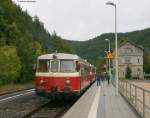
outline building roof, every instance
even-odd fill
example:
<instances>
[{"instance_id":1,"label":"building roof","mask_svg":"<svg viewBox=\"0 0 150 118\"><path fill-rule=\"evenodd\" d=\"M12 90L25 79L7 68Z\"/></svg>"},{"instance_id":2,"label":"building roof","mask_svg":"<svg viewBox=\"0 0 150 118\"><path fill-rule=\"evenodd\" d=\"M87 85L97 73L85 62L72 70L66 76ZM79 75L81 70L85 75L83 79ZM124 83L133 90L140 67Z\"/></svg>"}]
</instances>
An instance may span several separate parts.
<instances>
[{"instance_id":1,"label":"building roof","mask_svg":"<svg viewBox=\"0 0 150 118\"><path fill-rule=\"evenodd\" d=\"M126 43L130 43L130 44L135 46L136 47L142 49L140 50L144 50L143 47L136 44L132 42L127 40L127 41L122 42L119 46L119 48L126 44Z\"/></svg>"}]
</instances>

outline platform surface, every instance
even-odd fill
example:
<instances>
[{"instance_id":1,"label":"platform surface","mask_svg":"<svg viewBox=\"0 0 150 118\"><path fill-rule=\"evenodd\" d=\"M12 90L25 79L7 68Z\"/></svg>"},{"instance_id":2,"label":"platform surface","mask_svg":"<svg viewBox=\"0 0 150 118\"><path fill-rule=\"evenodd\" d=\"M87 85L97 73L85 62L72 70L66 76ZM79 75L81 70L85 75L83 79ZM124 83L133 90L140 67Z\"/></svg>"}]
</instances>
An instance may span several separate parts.
<instances>
[{"instance_id":1,"label":"platform surface","mask_svg":"<svg viewBox=\"0 0 150 118\"><path fill-rule=\"evenodd\" d=\"M120 94L117 97L115 94L115 89L113 85L112 84L108 85L106 83L102 85L101 90L101 94L98 107L97 114L97 118L137 118L137 116L126 102L122 97Z\"/></svg>"},{"instance_id":2,"label":"platform surface","mask_svg":"<svg viewBox=\"0 0 150 118\"><path fill-rule=\"evenodd\" d=\"M137 118L137 116L128 105L124 100L120 94L117 97L115 94L115 89L111 84L109 85L105 82L100 86L96 86L96 81L84 94L69 110L63 117L64 118Z\"/></svg>"}]
</instances>

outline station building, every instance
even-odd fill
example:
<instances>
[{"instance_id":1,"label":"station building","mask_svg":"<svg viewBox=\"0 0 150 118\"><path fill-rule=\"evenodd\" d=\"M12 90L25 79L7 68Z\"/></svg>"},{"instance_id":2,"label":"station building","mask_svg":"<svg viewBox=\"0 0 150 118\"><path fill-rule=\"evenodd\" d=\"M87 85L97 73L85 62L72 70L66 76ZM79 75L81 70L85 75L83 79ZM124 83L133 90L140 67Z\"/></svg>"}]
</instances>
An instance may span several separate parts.
<instances>
[{"instance_id":1,"label":"station building","mask_svg":"<svg viewBox=\"0 0 150 118\"><path fill-rule=\"evenodd\" d=\"M131 72L131 74L132 78L137 79L143 79L143 51L144 51L142 47L137 45L132 42L128 41L124 41L126 42L121 43L121 45L119 45L118 50L118 68L119 78L125 78L126 74L127 68L130 68ZM113 61L113 72L115 72L115 50L113 53L113 58L114 56L112 63Z\"/></svg>"}]
</instances>

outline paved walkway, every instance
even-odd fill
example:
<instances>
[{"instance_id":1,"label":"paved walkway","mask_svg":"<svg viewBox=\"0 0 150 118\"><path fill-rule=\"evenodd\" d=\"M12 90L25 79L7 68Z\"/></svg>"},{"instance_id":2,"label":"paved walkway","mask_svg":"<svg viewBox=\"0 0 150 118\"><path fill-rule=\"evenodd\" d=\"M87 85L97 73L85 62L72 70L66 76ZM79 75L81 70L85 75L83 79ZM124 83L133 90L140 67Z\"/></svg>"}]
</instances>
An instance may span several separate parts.
<instances>
[{"instance_id":1,"label":"paved walkway","mask_svg":"<svg viewBox=\"0 0 150 118\"><path fill-rule=\"evenodd\" d=\"M114 86L111 85L113 84L108 85L105 83L103 83L101 87L101 95L100 97L99 104L97 112L97 118L137 118L137 116L135 114L128 105L125 101L120 94L117 96L115 94L115 90Z\"/></svg>"},{"instance_id":2,"label":"paved walkway","mask_svg":"<svg viewBox=\"0 0 150 118\"><path fill-rule=\"evenodd\" d=\"M104 83L100 86L97 87L95 82L84 94L73 106L63 117L64 118L137 118L137 116L135 114L124 100L120 95L116 96L115 95L115 89L110 83L109 87L106 83Z\"/></svg>"},{"instance_id":3,"label":"paved walkway","mask_svg":"<svg viewBox=\"0 0 150 118\"><path fill-rule=\"evenodd\" d=\"M72 106L74 107L71 107L67 113L62 117L64 118L88 118L88 115L90 111L92 105L95 97L97 93L98 89L96 85L96 83L95 83L83 94L85 95L82 95L80 99ZM100 88L99 86L99 90L100 92ZM94 110L97 111L97 110L98 109ZM91 118L93 118L92 116Z\"/></svg>"}]
</instances>

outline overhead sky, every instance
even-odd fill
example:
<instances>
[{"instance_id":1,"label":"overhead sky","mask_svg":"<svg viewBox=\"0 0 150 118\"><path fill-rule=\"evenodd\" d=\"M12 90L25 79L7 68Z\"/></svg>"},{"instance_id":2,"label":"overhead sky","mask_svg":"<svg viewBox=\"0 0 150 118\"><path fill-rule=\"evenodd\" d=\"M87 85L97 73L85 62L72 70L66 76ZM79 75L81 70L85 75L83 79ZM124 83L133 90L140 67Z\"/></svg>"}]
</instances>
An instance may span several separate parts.
<instances>
[{"instance_id":1,"label":"overhead sky","mask_svg":"<svg viewBox=\"0 0 150 118\"><path fill-rule=\"evenodd\" d=\"M19 0L13 0L23 8L23 10L27 10L30 15L33 16L37 15L42 22L43 22L46 29L51 33L55 30L59 36L69 40L79 40L81 41L90 39L95 37L103 33L115 32L114 31L114 7L106 5L105 3L110 0L36 0L37 2L36 3L24 2L16 2ZM136 30L138 30L150 27L150 0L116 0L117 8L118 32L128 32Z\"/></svg>"}]
</instances>

